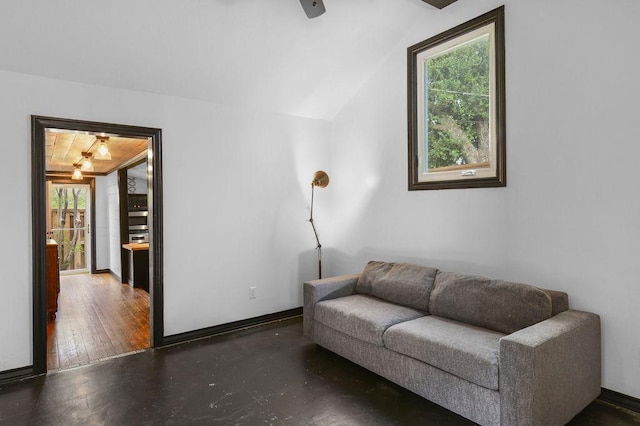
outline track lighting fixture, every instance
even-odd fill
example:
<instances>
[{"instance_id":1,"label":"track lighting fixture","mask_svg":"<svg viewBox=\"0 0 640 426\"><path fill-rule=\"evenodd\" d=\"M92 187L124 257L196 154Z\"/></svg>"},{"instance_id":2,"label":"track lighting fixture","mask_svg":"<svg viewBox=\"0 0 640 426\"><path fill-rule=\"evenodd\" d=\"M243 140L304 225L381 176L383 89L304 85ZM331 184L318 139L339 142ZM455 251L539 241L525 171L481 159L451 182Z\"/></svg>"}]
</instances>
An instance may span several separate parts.
<instances>
[{"instance_id":1,"label":"track lighting fixture","mask_svg":"<svg viewBox=\"0 0 640 426\"><path fill-rule=\"evenodd\" d=\"M81 152L81 156L76 163L73 164L74 169L72 175L72 180L82 180L83 178L82 172L94 172L94 168L92 158L95 160L111 160L112 157L107 144L109 137L103 136L96 136L94 141L87 151ZM94 149L94 153L90 152Z\"/></svg>"}]
</instances>

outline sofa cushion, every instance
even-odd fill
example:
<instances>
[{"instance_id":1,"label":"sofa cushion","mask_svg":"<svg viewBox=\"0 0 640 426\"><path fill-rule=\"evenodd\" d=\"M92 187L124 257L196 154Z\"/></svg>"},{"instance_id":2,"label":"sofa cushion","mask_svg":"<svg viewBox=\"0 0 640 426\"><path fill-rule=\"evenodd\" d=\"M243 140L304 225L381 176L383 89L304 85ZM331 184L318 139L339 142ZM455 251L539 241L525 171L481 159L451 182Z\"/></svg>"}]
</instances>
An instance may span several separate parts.
<instances>
[{"instance_id":1,"label":"sofa cushion","mask_svg":"<svg viewBox=\"0 0 640 426\"><path fill-rule=\"evenodd\" d=\"M382 335L387 328L401 322L414 319L424 315L424 313L414 309L394 304L365 295L354 295L318 302L315 306L315 320L333 329L350 336L383 347Z\"/></svg>"},{"instance_id":2,"label":"sofa cushion","mask_svg":"<svg viewBox=\"0 0 640 426\"><path fill-rule=\"evenodd\" d=\"M365 267L356 284L356 293L371 295L384 300L428 312L430 295L437 269L406 263L399 263L375 261L370 261Z\"/></svg>"},{"instance_id":3,"label":"sofa cushion","mask_svg":"<svg viewBox=\"0 0 640 426\"><path fill-rule=\"evenodd\" d=\"M499 382L499 340L505 334L431 315L395 325L386 330L383 337L384 345L389 349L421 361L466 380L489 389L498 390Z\"/></svg>"},{"instance_id":4,"label":"sofa cushion","mask_svg":"<svg viewBox=\"0 0 640 426\"><path fill-rule=\"evenodd\" d=\"M549 318L552 314L552 303L550 295L541 289L529 285L485 278L479 276L439 271L436 277L430 300L429 309L432 314L452 319L473 325L509 334Z\"/></svg>"}]
</instances>

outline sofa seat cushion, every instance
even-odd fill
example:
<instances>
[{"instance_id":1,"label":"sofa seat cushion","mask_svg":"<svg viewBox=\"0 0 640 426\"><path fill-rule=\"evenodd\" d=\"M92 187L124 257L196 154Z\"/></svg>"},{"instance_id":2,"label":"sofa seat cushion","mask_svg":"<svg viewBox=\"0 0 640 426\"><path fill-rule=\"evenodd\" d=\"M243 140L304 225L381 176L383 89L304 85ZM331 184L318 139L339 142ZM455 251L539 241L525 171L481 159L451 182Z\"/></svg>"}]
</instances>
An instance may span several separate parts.
<instances>
[{"instance_id":1,"label":"sofa seat cushion","mask_svg":"<svg viewBox=\"0 0 640 426\"><path fill-rule=\"evenodd\" d=\"M498 390L499 366L499 340L506 334L477 327L445 318L430 315L395 325L391 327L385 332L383 337L384 345L389 349L421 361L468 381L492 390Z\"/></svg>"},{"instance_id":2,"label":"sofa seat cushion","mask_svg":"<svg viewBox=\"0 0 640 426\"><path fill-rule=\"evenodd\" d=\"M391 303L365 295L352 295L318 302L315 306L315 320L326 326L350 336L383 347L383 332L392 325L424 316L424 312Z\"/></svg>"}]
</instances>

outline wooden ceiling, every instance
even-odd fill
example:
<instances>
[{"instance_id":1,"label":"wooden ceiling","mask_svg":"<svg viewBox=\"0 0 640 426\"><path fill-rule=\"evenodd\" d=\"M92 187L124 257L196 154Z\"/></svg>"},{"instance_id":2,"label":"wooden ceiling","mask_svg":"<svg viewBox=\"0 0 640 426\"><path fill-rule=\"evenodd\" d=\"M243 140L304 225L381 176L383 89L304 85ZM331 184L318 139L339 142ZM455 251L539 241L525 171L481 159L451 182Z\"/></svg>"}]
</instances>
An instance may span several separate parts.
<instances>
[{"instance_id":1,"label":"wooden ceiling","mask_svg":"<svg viewBox=\"0 0 640 426\"><path fill-rule=\"evenodd\" d=\"M96 135L92 134L46 130L46 170L47 174L70 173L74 170L74 165L80 162L83 152L88 152L95 155L97 146ZM110 136L107 142L111 156L111 160L98 160L91 158L94 169L94 172L82 172L88 175L106 175L122 167L145 157L148 146L148 139L126 138L115 136Z\"/></svg>"}]
</instances>

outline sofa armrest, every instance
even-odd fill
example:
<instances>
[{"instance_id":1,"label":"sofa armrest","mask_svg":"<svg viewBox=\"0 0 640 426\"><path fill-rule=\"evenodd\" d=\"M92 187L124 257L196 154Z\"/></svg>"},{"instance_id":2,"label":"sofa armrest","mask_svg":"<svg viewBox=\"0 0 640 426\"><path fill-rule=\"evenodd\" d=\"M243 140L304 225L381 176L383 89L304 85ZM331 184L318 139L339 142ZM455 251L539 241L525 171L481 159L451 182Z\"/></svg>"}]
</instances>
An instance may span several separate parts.
<instances>
[{"instance_id":1,"label":"sofa armrest","mask_svg":"<svg viewBox=\"0 0 640 426\"><path fill-rule=\"evenodd\" d=\"M315 308L315 304L322 300L332 299L350 295L354 293L359 274L354 274L350 275L344 275L305 282L303 286L304 301L303 310L303 330L306 337L312 338L313 334L313 324Z\"/></svg>"},{"instance_id":2,"label":"sofa armrest","mask_svg":"<svg viewBox=\"0 0 640 426\"><path fill-rule=\"evenodd\" d=\"M600 317L596 314L572 310L568 310L546 320L506 336L500 340L499 371L499 386L501 402L501 425L564 425L601 393L601 344Z\"/></svg>"}]
</instances>

